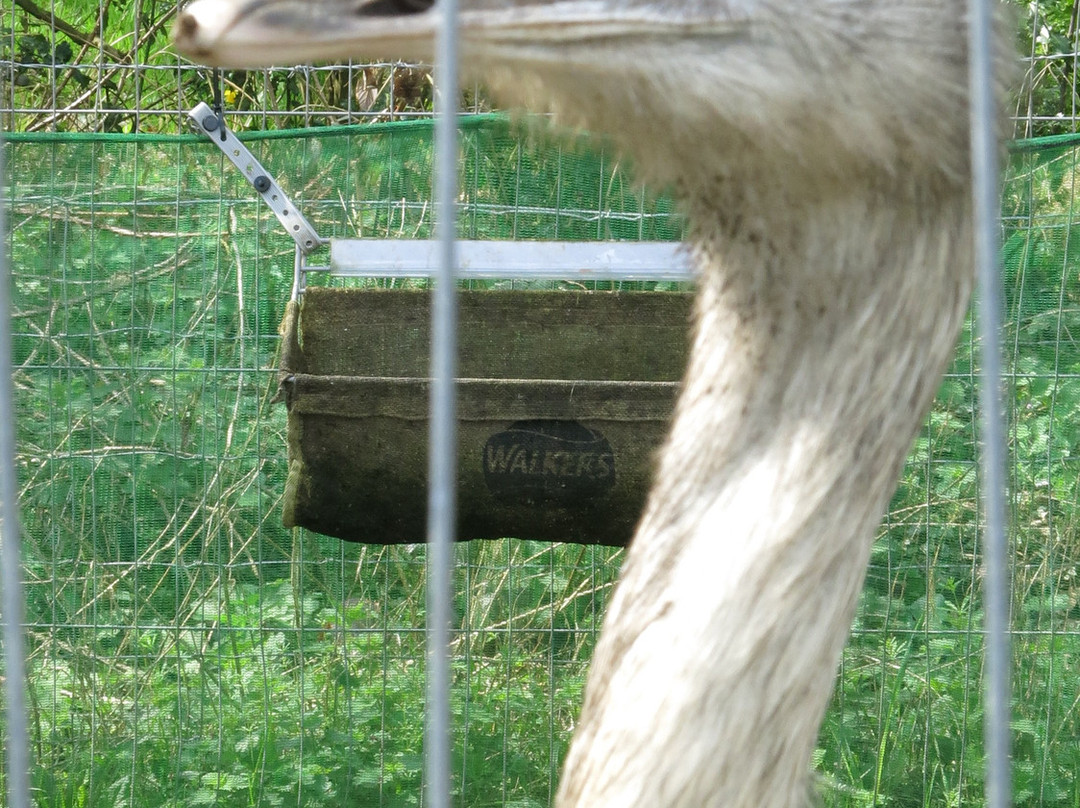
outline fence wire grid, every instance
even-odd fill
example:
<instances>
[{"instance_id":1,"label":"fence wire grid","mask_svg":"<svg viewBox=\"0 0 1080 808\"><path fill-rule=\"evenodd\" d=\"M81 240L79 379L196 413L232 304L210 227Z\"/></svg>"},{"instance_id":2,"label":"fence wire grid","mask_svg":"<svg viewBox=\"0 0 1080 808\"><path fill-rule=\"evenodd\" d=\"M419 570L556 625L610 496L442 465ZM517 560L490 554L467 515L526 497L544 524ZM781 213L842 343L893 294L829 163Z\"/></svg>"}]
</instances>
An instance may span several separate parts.
<instances>
[{"instance_id":1,"label":"fence wire grid","mask_svg":"<svg viewBox=\"0 0 1080 808\"><path fill-rule=\"evenodd\" d=\"M293 245L247 184L207 141L187 133L186 111L212 95L207 74L172 55L166 38L177 4L105 0L4 0L0 37L0 120L5 137L5 213L12 268L14 347L33 797L37 805L422 805L425 587L425 547L353 545L280 525L285 478L285 409L270 402L277 385L278 329L293 281ZM1006 368L1011 488L1014 802L1028 807L1080 803L1080 465L1079 232L1076 228L1078 24L1073 2L1018 3L1026 79L1015 98L1017 145L1010 154L1003 203ZM968 328L875 543L868 580L814 760L826 805L984 805L976 424L976 339ZM465 806L548 806L581 698L584 675L622 551L506 539L454 547L454 625L451 633L452 803ZM255 152L324 236L419 238L431 235L432 95L429 74L416 64L357 63L224 73L225 118ZM679 240L683 226L668 200L641 192L609 154L579 152L521 131L500 117L480 115L464 123L459 235L470 238ZM464 93L463 109L486 113L482 87Z\"/></svg>"}]
</instances>

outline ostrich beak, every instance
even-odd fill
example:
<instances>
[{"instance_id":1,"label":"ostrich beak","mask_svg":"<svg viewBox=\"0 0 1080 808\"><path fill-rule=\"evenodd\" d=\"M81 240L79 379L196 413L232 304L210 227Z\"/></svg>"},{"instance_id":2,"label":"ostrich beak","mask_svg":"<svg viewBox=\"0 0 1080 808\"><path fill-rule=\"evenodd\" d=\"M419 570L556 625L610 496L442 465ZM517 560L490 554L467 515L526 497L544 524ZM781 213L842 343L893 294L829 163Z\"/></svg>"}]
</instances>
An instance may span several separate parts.
<instances>
[{"instance_id":1,"label":"ostrich beak","mask_svg":"<svg viewBox=\"0 0 1080 808\"><path fill-rule=\"evenodd\" d=\"M174 43L180 53L193 61L214 66L251 68L348 59L362 54L369 58L418 59L430 58L437 17L429 10L414 11L409 5L388 0L361 2L302 0L195 0L182 11L173 30Z\"/></svg>"},{"instance_id":2,"label":"ostrich beak","mask_svg":"<svg viewBox=\"0 0 1080 808\"><path fill-rule=\"evenodd\" d=\"M251 68L348 59L354 57L423 60L432 59L435 33L441 16L431 0L194 0L179 16L172 35L178 52L194 61L214 66ZM520 0L478 9L465 7L460 16L463 47L493 57L512 52L520 57L532 47L549 51L575 44L586 46L606 41L646 37L652 40L671 38L672 43L699 38L731 37L743 31L746 23L727 3L718 3L719 9L695 18L682 13L674 18L650 5L632 5L628 8L601 0Z\"/></svg>"}]
</instances>

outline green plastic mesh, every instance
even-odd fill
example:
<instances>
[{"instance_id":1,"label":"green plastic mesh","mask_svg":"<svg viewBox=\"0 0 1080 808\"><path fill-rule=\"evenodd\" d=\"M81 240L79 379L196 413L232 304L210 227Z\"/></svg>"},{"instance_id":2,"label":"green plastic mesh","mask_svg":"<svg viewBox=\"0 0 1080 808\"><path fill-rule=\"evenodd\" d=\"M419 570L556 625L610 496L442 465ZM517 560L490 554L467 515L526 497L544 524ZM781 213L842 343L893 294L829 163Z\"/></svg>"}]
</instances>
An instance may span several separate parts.
<instances>
[{"instance_id":1,"label":"green plastic mesh","mask_svg":"<svg viewBox=\"0 0 1080 808\"><path fill-rule=\"evenodd\" d=\"M197 137L11 136L6 143L8 217L15 283L16 374L36 797L41 805L419 805L423 685L424 547L347 544L280 523L287 476L285 409L269 402L278 385L279 328L292 286L293 246L250 188L211 144ZM878 537L860 611L814 760L827 805L980 805L981 795L980 602L973 336L967 330ZM1026 143L1012 154L1004 210L1013 500L1015 697L1014 747L1017 805L1064 806L1080 802L1078 507L1080 424L1080 235L1073 215L1077 146L1071 141ZM621 552L610 548L505 540L463 543L455 549L457 625L454 634L455 801L466 806L547 806L578 707L584 673ZM610 156L580 157L530 131L522 137L503 119L481 118L465 122L461 235L469 238L679 239L683 225L665 200L642 194ZM253 137L246 142L324 236L425 237L430 231L431 128L426 122Z\"/></svg>"}]
</instances>

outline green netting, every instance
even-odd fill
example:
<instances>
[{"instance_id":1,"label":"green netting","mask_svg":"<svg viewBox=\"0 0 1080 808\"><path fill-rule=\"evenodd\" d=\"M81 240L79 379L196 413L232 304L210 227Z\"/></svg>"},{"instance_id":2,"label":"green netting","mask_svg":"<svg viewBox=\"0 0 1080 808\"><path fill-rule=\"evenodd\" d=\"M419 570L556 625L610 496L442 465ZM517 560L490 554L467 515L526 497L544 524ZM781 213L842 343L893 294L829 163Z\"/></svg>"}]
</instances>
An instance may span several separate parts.
<instances>
[{"instance_id":1,"label":"green netting","mask_svg":"<svg viewBox=\"0 0 1080 808\"><path fill-rule=\"evenodd\" d=\"M213 145L194 137L18 136L4 143L13 262L22 518L25 540L36 798L41 805L420 805L423 688L424 547L351 545L280 525L287 473L285 408L269 404L277 385L278 329L292 285L293 250L277 222ZM968 330L878 537L863 601L815 758L828 805L980 805L982 749L973 338ZM1073 216L1077 145L1032 143L1013 154L1005 201L1008 379L1012 395L1015 745L1017 805L1064 806L1080 802L1078 503L1080 425L1080 235ZM454 633L455 801L470 806L548 804L579 701L582 678L620 551L509 540L467 543L456 547L458 629ZM642 195L608 156L578 157L531 134L518 139L504 120L484 118L465 123L461 235L473 238L679 238L682 226L666 202ZM430 125L419 123L252 138L247 142L324 236L419 237L430 231Z\"/></svg>"}]
</instances>

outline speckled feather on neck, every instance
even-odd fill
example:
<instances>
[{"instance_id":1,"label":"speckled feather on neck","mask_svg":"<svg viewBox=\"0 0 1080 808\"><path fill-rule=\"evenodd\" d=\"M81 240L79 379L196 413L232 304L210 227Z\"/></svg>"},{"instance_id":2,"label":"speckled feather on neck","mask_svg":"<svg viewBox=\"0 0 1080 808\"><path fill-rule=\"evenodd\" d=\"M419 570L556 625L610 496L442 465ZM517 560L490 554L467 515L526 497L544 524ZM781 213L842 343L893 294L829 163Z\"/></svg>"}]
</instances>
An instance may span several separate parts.
<instances>
[{"instance_id":1,"label":"speckled feather on neck","mask_svg":"<svg viewBox=\"0 0 1080 808\"><path fill-rule=\"evenodd\" d=\"M687 206L700 278L692 359L649 503L612 598L589 675L585 702L555 801L558 808L796 808L807 801L809 763L865 574L872 538L953 349L973 284L967 159L966 78L962 14L958 3L804 3L805 14L774 2L735 58L707 64L696 77L660 66L613 91L576 66L537 77L536 98L550 92L560 117L612 134L653 182L669 183ZM583 86L596 92L593 103L573 104ZM637 114L632 125L619 115L630 108Z\"/></svg>"},{"instance_id":2,"label":"speckled feather on neck","mask_svg":"<svg viewBox=\"0 0 1080 808\"><path fill-rule=\"evenodd\" d=\"M515 0L462 0L462 50L470 75L482 77L502 101L554 110L561 121L605 133L632 157L645 180L673 189L685 206L700 272L694 347L671 435L662 453L654 489L610 605L556 801L558 808L793 808L806 800L808 765L863 579L872 537L949 357L966 308L973 278L968 190L964 3L959 0ZM429 54L433 14L367 16L358 0L261 0L251 17L271 8L278 14L251 26L237 14L245 0L199 0L178 26L178 48L210 62L251 64L261 50L287 48L290 55L417 57ZM296 42L278 6L290 9L308 42Z\"/></svg>"}]
</instances>

